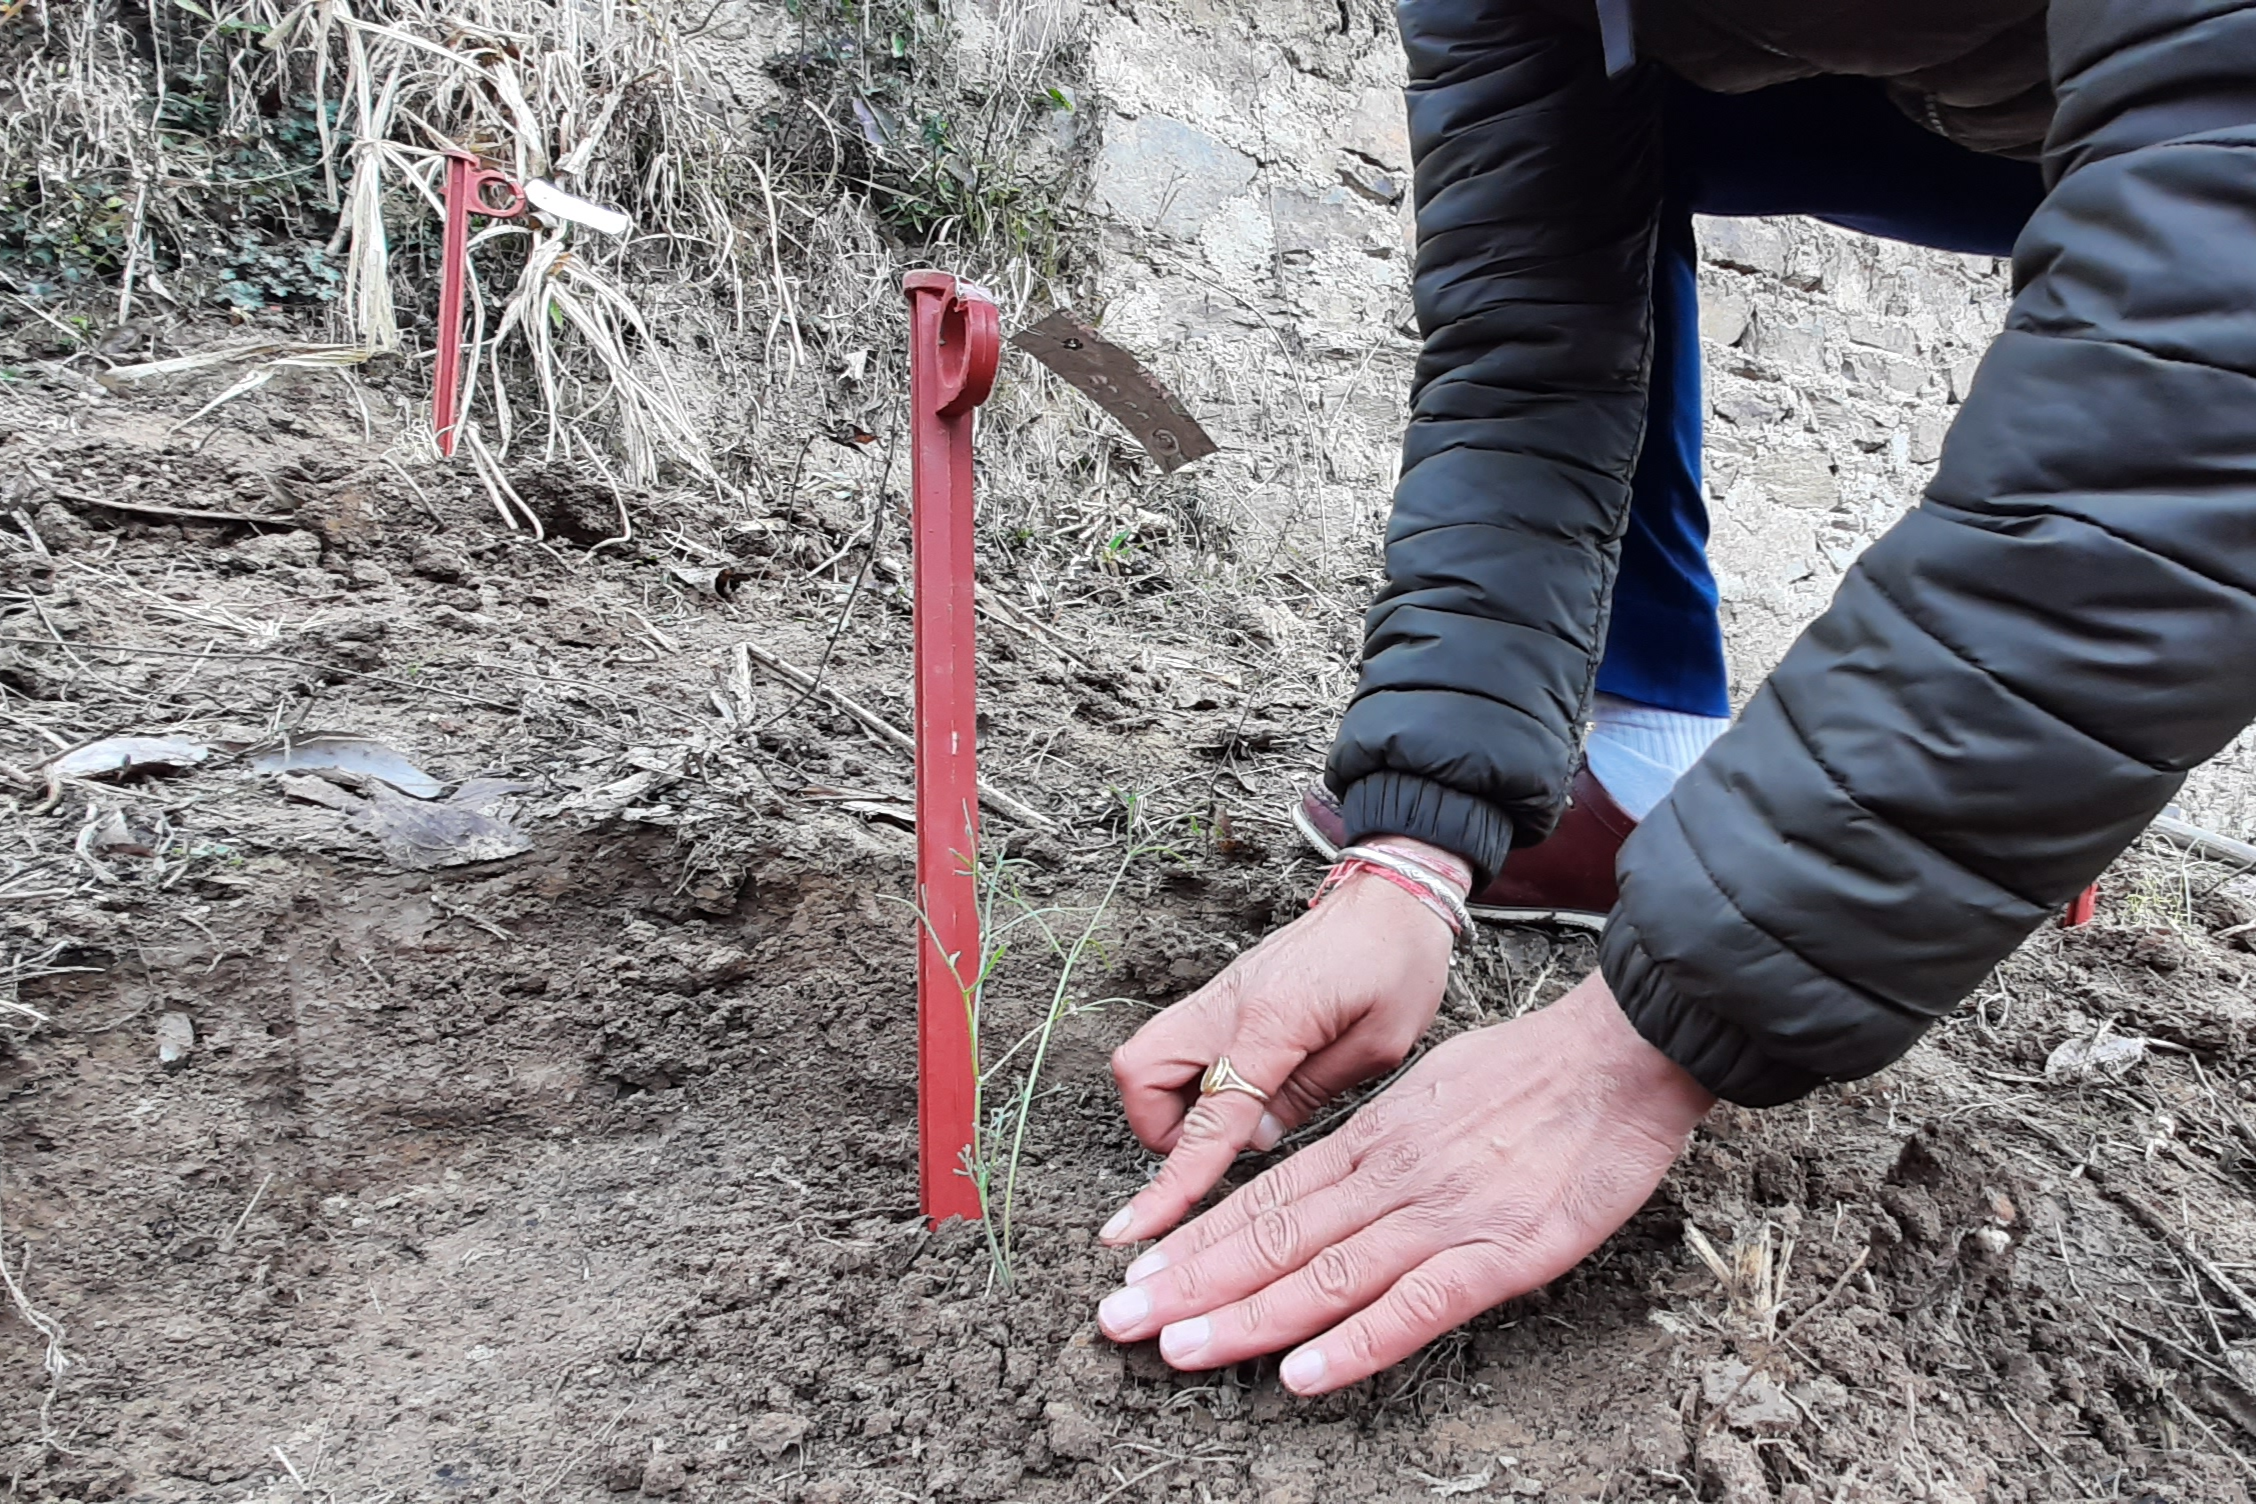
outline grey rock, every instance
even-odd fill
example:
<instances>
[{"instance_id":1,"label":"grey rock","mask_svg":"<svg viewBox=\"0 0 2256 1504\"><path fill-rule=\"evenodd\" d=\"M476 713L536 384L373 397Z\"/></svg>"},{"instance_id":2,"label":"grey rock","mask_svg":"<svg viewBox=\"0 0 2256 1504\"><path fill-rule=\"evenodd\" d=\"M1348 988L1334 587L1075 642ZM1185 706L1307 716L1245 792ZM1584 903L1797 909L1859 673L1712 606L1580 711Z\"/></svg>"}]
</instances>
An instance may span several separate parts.
<instances>
[{"instance_id":1,"label":"grey rock","mask_svg":"<svg viewBox=\"0 0 2256 1504\"><path fill-rule=\"evenodd\" d=\"M1952 362L1948 369L1948 375L1951 400L1956 403L1964 403L1971 392L1980 363L1980 355L1969 355Z\"/></svg>"},{"instance_id":2,"label":"grey rock","mask_svg":"<svg viewBox=\"0 0 2256 1504\"><path fill-rule=\"evenodd\" d=\"M464 579L469 570L468 562L462 555L436 540L425 538L415 544L411 557L410 569L423 577L447 583L457 583Z\"/></svg>"},{"instance_id":3,"label":"grey rock","mask_svg":"<svg viewBox=\"0 0 2256 1504\"><path fill-rule=\"evenodd\" d=\"M1906 357L1918 354L1918 341L1910 327L1901 320L1854 316L1847 321L1847 335L1852 342Z\"/></svg>"},{"instance_id":4,"label":"grey rock","mask_svg":"<svg viewBox=\"0 0 2256 1504\"><path fill-rule=\"evenodd\" d=\"M1346 123L1340 145L1377 166L1398 172L1405 171L1411 166L1405 101L1401 90L1375 87L1363 91Z\"/></svg>"},{"instance_id":5,"label":"grey rock","mask_svg":"<svg viewBox=\"0 0 2256 1504\"><path fill-rule=\"evenodd\" d=\"M1751 307L1747 297L1735 289L1726 288L1702 292L1699 311L1700 334L1704 341L1724 346L1735 346L1748 331L1751 318Z\"/></svg>"},{"instance_id":6,"label":"grey rock","mask_svg":"<svg viewBox=\"0 0 2256 1504\"><path fill-rule=\"evenodd\" d=\"M1806 370L1820 370L1826 368L1824 329L1816 318L1791 311L1757 307L1746 340L1747 349L1760 359L1788 367Z\"/></svg>"},{"instance_id":7,"label":"grey rock","mask_svg":"<svg viewBox=\"0 0 2256 1504\"><path fill-rule=\"evenodd\" d=\"M1846 372L1854 380L1877 392L1909 396L1917 395L1926 385L1930 374L1926 366L1918 361L1870 349L1859 348L1849 352L1844 361Z\"/></svg>"},{"instance_id":8,"label":"grey rock","mask_svg":"<svg viewBox=\"0 0 2256 1504\"><path fill-rule=\"evenodd\" d=\"M1947 423L1938 414L1921 412L1914 415L1909 425L1906 457L1915 464L1932 464L1939 460L1947 432Z\"/></svg>"},{"instance_id":9,"label":"grey rock","mask_svg":"<svg viewBox=\"0 0 2256 1504\"><path fill-rule=\"evenodd\" d=\"M1364 164L1340 167L1338 174L1342 184L1364 198L1376 204L1391 206L1401 201L1404 189L1401 181Z\"/></svg>"},{"instance_id":10,"label":"grey rock","mask_svg":"<svg viewBox=\"0 0 2256 1504\"><path fill-rule=\"evenodd\" d=\"M1754 467L1754 478L1770 497L1785 505L1805 510L1828 511L1840 501L1839 479L1823 455L1804 450L1780 450L1762 457Z\"/></svg>"},{"instance_id":11,"label":"grey rock","mask_svg":"<svg viewBox=\"0 0 2256 1504\"><path fill-rule=\"evenodd\" d=\"M1745 428L1761 428L1777 423L1787 416L1791 409L1788 401L1780 391L1755 388L1740 388L1719 393L1713 402L1716 416L1735 426Z\"/></svg>"},{"instance_id":12,"label":"grey rock","mask_svg":"<svg viewBox=\"0 0 2256 1504\"><path fill-rule=\"evenodd\" d=\"M1174 237L1192 238L1217 209L1250 186L1258 168L1254 159L1183 122L1156 114L1111 122L1096 163L1092 192L1098 208L1132 225Z\"/></svg>"},{"instance_id":13,"label":"grey rock","mask_svg":"<svg viewBox=\"0 0 2256 1504\"><path fill-rule=\"evenodd\" d=\"M1706 258L1715 264L1739 270L1781 275L1787 267L1789 249L1786 234L1780 227L1760 220L1708 218L1700 221L1698 227L1699 240Z\"/></svg>"},{"instance_id":14,"label":"grey rock","mask_svg":"<svg viewBox=\"0 0 2256 1504\"><path fill-rule=\"evenodd\" d=\"M1368 238L1365 212L1346 188L1334 187L1318 194L1302 188L1277 188L1269 194L1269 207L1274 227L1276 249L1280 255L1310 254L1337 246L1361 246Z\"/></svg>"}]
</instances>

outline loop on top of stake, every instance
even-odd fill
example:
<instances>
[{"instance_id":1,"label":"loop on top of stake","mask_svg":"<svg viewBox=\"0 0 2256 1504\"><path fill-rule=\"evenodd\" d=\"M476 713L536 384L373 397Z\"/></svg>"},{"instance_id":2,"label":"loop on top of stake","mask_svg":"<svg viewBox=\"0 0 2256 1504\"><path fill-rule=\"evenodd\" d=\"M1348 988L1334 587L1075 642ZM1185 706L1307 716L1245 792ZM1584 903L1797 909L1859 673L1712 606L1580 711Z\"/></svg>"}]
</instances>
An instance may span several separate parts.
<instances>
[{"instance_id":1,"label":"loop on top of stake","mask_svg":"<svg viewBox=\"0 0 2256 1504\"><path fill-rule=\"evenodd\" d=\"M938 417L958 417L987 400L998 371L1001 346L999 310L989 293L975 284L961 281L946 272L923 270L908 273L903 288L913 300L921 293L937 295L948 300L942 312L933 370Z\"/></svg>"}]
</instances>

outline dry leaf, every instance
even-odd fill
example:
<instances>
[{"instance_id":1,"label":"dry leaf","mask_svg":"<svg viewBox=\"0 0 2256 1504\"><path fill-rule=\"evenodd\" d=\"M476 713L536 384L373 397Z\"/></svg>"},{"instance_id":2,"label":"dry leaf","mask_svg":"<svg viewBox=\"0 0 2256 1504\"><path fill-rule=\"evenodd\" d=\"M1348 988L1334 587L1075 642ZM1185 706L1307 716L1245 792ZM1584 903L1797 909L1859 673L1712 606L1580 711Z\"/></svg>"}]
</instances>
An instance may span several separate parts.
<instances>
[{"instance_id":1,"label":"dry leaf","mask_svg":"<svg viewBox=\"0 0 2256 1504\"><path fill-rule=\"evenodd\" d=\"M2044 1069L2045 1079L2056 1084L2069 1084L2100 1080L2119 1080L2144 1060L2148 1051L2148 1041L2142 1037L2103 1034L2090 1039L2072 1039L2058 1046L2047 1058Z\"/></svg>"},{"instance_id":2,"label":"dry leaf","mask_svg":"<svg viewBox=\"0 0 2256 1504\"><path fill-rule=\"evenodd\" d=\"M171 773L197 764L209 757L209 748L197 743L170 738L123 736L102 739L64 754L48 765L58 778L92 778L162 771Z\"/></svg>"}]
</instances>

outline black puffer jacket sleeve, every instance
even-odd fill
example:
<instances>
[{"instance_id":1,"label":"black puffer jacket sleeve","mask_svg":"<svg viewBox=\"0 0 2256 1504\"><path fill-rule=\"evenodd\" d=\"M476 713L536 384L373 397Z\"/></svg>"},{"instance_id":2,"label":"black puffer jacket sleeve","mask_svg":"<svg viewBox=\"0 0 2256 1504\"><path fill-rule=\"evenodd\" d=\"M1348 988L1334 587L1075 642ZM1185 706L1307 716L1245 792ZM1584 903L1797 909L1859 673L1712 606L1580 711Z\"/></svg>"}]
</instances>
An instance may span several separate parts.
<instances>
[{"instance_id":1,"label":"black puffer jacket sleeve","mask_svg":"<svg viewBox=\"0 0 2256 1504\"><path fill-rule=\"evenodd\" d=\"M2010 324L1988 355L1923 504L1869 550L1731 730L1638 830L1622 856L1623 897L1601 946L1604 972L1636 1028L1724 1097L1758 1106L1885 1066L2135 837L2195 767L2256 717L2256 4L2248 0L2054 0L2049 20L2059 111L2046 154L2051 192L2019 244Z\"/></svg>"},{"instance_id":2,"label":"black puffer jacket sleeve","mask_svg":"<svg viewBox=\"0 0 2256 1504\"><path fill-rule=\"evenodd\" d=\"M1525 0L1404 0L1399 13L1409 61L1408 117L1415 159L1419 242L1414 298L1425 340L1387 542L1387 586L1367 616L1363 671L1328 765L1353 840L1381 832L1414 835L1465 855L1487 876L1514 845L1542 839L1558 817L1601 644L1644 416L1649 352L1649 277L1661 189L1658 80L1649 68L1609 82L1596 32L1572 28Z\"/></svg>"}]
</instances>

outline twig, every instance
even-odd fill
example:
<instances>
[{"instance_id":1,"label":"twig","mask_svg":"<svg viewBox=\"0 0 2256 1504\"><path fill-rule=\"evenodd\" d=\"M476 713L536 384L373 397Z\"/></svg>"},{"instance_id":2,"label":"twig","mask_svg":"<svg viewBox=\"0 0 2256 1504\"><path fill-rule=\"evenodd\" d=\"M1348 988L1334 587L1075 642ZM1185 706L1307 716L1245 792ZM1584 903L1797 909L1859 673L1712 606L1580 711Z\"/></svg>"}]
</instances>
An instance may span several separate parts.
<instances>
[{"instance_id":1,"label":"twig","mask_svg":"<svg viewBox=\"0 0 2256 1504\"><path fill-rule=\"evenodd\" d=\"M2166 840L2196 856L2246 868L2256 868L2256 845L2210 832L2173 814L2165 813L2152 822L2151 829Z\"/></svg>"},{"instance_id":2,"label":"twig","mask_svg":"<svg viewBox=\"0 0 2256 1504\"><path fill-rule=\"evenodd\" d=\"M1102 674L1105 670L1062 638L1057 631L1024 611L1000 593L981 585L975 587L975 604L990 609L991 615L999 611L1005 622L1041 639L1059 653L1094 673Z\"/></svg>"},{"instance_id":3,"label":"twig","mask_svg":"<svg viewBox=\"0 0 2256 1504\"><path fill-rule=\"evenodd\" d=\"M1421 1040L1395 1069L1360 1091L1353 1093L1326 1115L1314 1119L1280 1139L1276 1148L1281 1150L1324 1136L1331 1128L1355 1114L1365 1104L1380 1097L1424 1058L1430 1047Z\"/></svg>"},{"instance_id":4,"label":"twig","mask_svg":"<svg viewBox=\"0 0 2256 1504\"><path fill-rule=\"evenodd\" d=\"M2191 1421L2226 1456L2238 1465L2252 1480L2256 1480L2256 1465L2236 1450L2204 1419L2194 1411L2172 1390L2166 1387L2161 1391L2187 1420Z\"/></svg>"},{"instance_id":5,"label":"twig","mask_svg":"<svg viewBox=\"0 0 2256 1504\"><path fill-rule=\"evenodd\" d=\"M238 1237L275 1177L271 1170L264 1178L229 1231L219 1241L220 1252L232 1251Z\"/></svg>"},{"instance_id":6,"label":"twig","mask_svg":"<svg viewBox=\"0 0 2256 1504\"><path fill-rule=\"evenodd\" d=\"M2256 1302L2211 1261L2199 1254L2183 1236L2173 1229L2159 1211L2138 1194L2115 1183L2110 1173L2094 1162L2088 1152L2080 1154L2054 1131L2021 1112L2010 1114L2025 1127L2050 1143L2056 1150L2075 1163L2088 1182L2106 1198L2114 1202L2194 1268L2215 1284L2244 1318L2256 1323Z\"/></svg>"},{"instance_id":7,"label":"twig","mask_svg":"<svg viewBox=\"0 0 2256 1504\"><path fill-rule=\"evenodd\" d=\"M567 1457L547 1483L527 1496L528 1504L535 1504L553 1491L560 1484L571 1469L591 1456L609 1437L641 1397L637 1395L627 1401L604 1427L591 1438L581 1450Z\"/></svg>"},{"instance_id":8,"label":"twig","mask_svg":"<svg viewBox=\"0 0 2256 1504\"><path fill-rule=\"evenodd\" d=\"M388 454L381 458L408 486L422 510L442 532L446 529L445 521L409 471Z\"/></svg>"},{"instance_id":9,"label":"twig","mask_svg":"<svg viewBox=\"0 0 2256 1504\"><path fill-rule=\"evenodd\" d=\"M1069 989L1081 960L1111 906L1132 864L1144 849L1131 843L1086 925L1065 956L1020 1093L1005 1173L1001 1213L1001 1245L1004 1279L1011 1280L1010 1258L1013 1247L1015 1191L1028 1123L1040 1076L1057 1024L1070 1008Z\"/></svg>"},{"instance_id":10,"label":"twig","mask_svg":"<svg viewBox=\"0 0 2256 1504\"><path fill-rule=\"evenodd\" d=\"M1140 1482L1167 1468L1182 1465L1188 1462L1189 1458L1171 1457L1123 1481L1094 1500L1091 1504L1104 1504Z\"/></svg>"},{"instance_id":11,"label":"twig","mask_svg":"<svg viewBox=\"0 0 2256 1504\"><path fill-rule=\"evenodd\" d=\"M2097 1166L2086 1164L2084 1173L2101 1192L2125 1210L2214 1285L2244 1318L2256 1323L2256 1300L2243 1290L2212 1262L2197 1252L2185 1238L2170 1226L2159 1211L2136 1193L2113 1183Z\"/></svg>"},{"instance_id":12,"label":"twig","mask_svg":"<svg viewBox=\"0 0 2256 1504\"><path fill-rule=\"evenodd\" d=\"M38 555L43 558L51 559L53 555L52 551L38 531L34 522L28 512L21 508L16 508L11 514Z\"/></svg>"},{"instance_id":13,"label":"twig","mask_svg":"<svg viewBox=\"0 0 2256 1504\"><path fill-rule=\"evenodd\" d=\"M1728 1413L1731 1405L1769 1359L1790 1342L1810 1320L1826 1308L1864 1267L1870 1252L1868 1248L1862 1250L1820 1299L1799 1316L1774 1340L1726 1395L1713 1408L1703 1428L1703 1433L1714 1428Z\"/></svg>"},{"instance_id":14,"label":"twig","mask_svg":"<svg viewBox=\"0 0 2256 1504\"><path fill-rule=\"evenodd\" d=\"M2255 1399L2256 1389L2252 1389L2248 1381L2231 1368L2194 1349L2119 1316L2109 1316L2115 1325L2149 1342L2165 1348L2186 1360L2198 1364Z\"/></svg>"},{"instance_id":15,"label":"twig","mask_svg":"<svg viewBox=\"0 0 2256 1504\"><path fill-rule=\"evenodd\" d=\"M755 730L765 730L796 710L821 687L838 643L841 639L883 545L886 517L886 486L894 459L899 428L897 419L890 428L884 460L874 494L867 551L829 636L810 683L795 701L781 709Z\"/></svg>"},{"instance_id":16,"label":"twig","mask_svg":"<svg viewBox=\"0 0 2256 1504\"><path fill-rule=\"evenodd\" d=\"M437 685L403 680L390 676L346 668L336 664L274 652L171 649L146 645L88 641L66 642L26 636L0 635L0 642L42 646L80 647L92 650L154 656L277 661L409 689L437 694L485 708L516 714L523 714L523 707L490 700Z\"/></svg>"},{"instance_id":17,"label":"twig","mask_svg":"<svg viewBox=\"0 0 2256 1504\"><path fill-rule=\"evenodd\" d=\"M2018 1414L2001 1394L1998 1398L2001 1406L2016 1425L2069 1484L2073 1488L2082 1488L2080 1482L2053 1450Z\"/></svg>"},{"instance_id":18,"label":"twig","mask_svg":"<svg viewBox=\"0 0 2256 1504\"><path fill-rule=\"evenodd\" d=\"M916 748L913 738L835 689L754 644L745 643L746 654L797 687L813 691L891 745L913 756ZM992 810L1038 831L1056 831L1058 823L997 789L982 778L977 781L981 802Z\"/></svg>"},{"instance_id":19,"label":"twig","mask_svg":"<svg viewBox=\"0 0 2256 1504\"><path fill-rule=\"evenodd\" d=\"M299 1472L277 1443L270 1449L292 1481L296 1484L302 1494L313 1492L311 1486Z\"/></svg>"},{"instance_id":20,"label":"twig","mask_svg":"<svg viewBox=\"0 0 2256 1504\"><path fill-rule=\"evenodd\" d=\"M150 187L145 178L139 185L127 240L127 259L122 273L117 322L122 327L131 318L135 278L137 274Z\"/></svg>"},{"instance_id":21,"label":"twig","mask_svg":"<svg viewBox=\"0 0 2256 1504\"><path fill-rule=\"evenodd\" d=\"M183 520L205 521L300 530L304 525L292 517L250 514L213 510L174 507L151 503L106 498L55 488L53 494L64 499L117 511Z\"/></svg>"},{"instance_id":22,"label":"twig","mask_svg":"<svg viewBox=\"0 0 2256 1504\"><path fill-rule=\"evenodd\" d=\"M517 938L512 932L498 924L432 895L431 900L433 907L450 916L461 920L501 940L513 942Z\"/></svg>"},{"instance_id":23,"label":"twig","mask_svg":"<svg viewBox=\"0 0 2256 1504\"><path fill-rule=\"evenodd\" d=\"M11 1269L7 1260L4 1237L0 1237L0 1282L19 1316L45 1339L45 1349L42 1367L48 1376L47 1390L40 1406L41 1442L54 1440L51 1412L63 1378L73 1365L63 1346L64 1329L61 1323L47 1316L32 1305L20 1281L30 1264L30 1246L26 1240L22 1270Z\"/></svg>"},{"instance_id":24,"label":"twig","mask_svg":"<svg viewBox=\"0 0 2256 1504\"><path fill-rule=\"evenodd\" d=\"M74 330L30 300L18 294L10 293L13 298L36 316L48 323L80 347L87 346L91 342L83 332Z\"/></svg>"}]
</instances>

